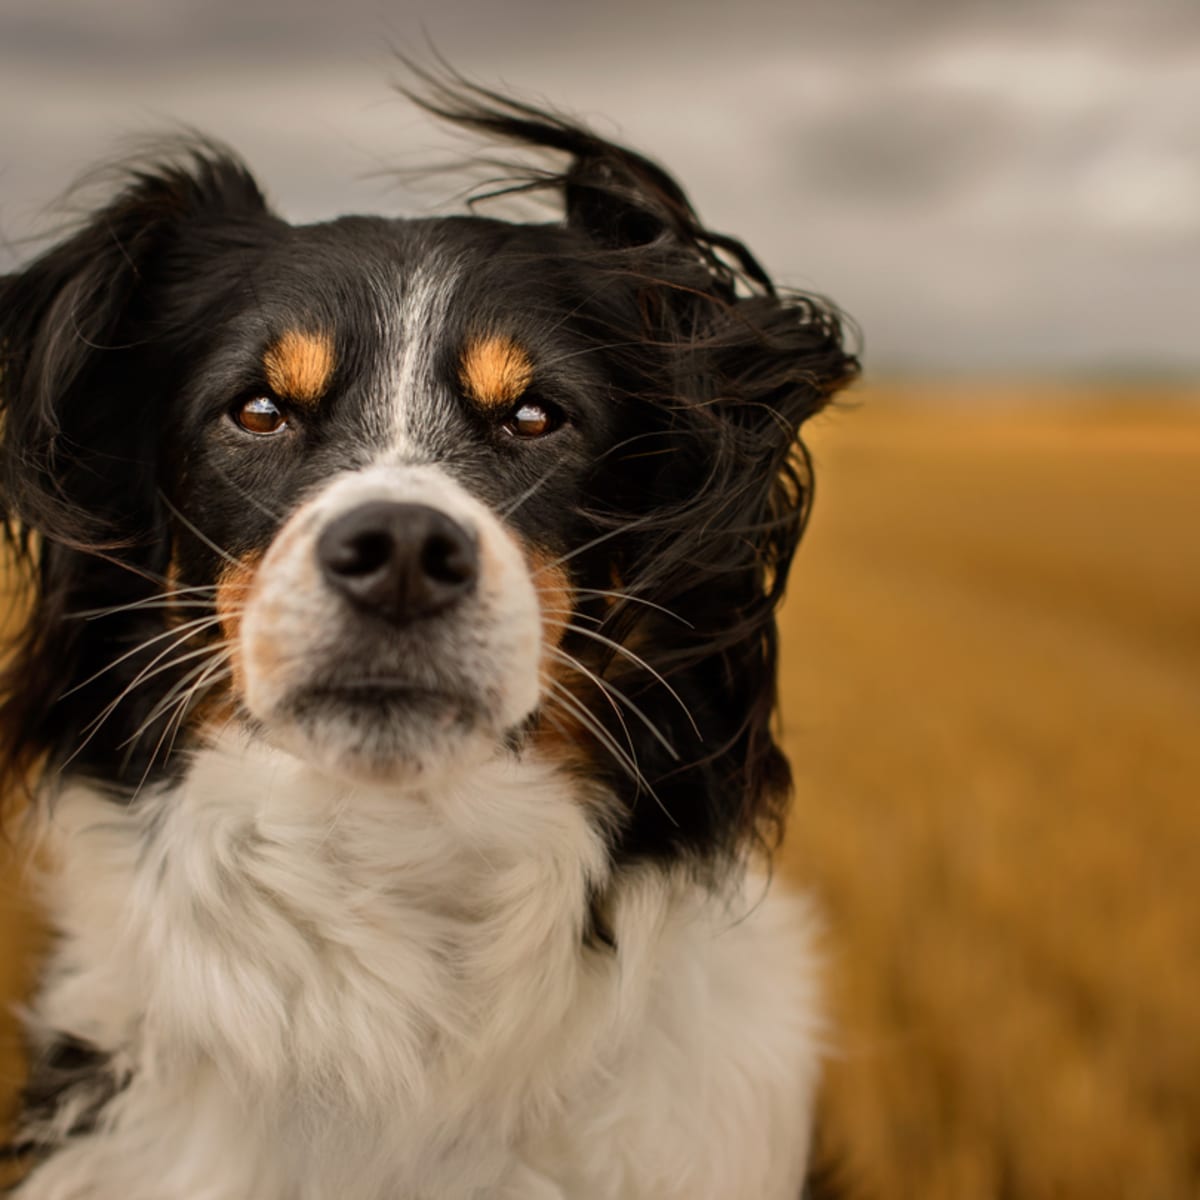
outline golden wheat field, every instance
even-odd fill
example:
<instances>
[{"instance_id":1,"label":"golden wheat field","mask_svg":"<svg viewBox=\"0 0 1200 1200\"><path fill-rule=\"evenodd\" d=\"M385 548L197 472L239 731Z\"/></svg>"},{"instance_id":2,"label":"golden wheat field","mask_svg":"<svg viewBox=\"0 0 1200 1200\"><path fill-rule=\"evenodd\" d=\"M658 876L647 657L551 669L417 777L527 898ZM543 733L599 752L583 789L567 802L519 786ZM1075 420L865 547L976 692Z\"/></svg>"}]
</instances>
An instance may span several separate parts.
<instances>
[{"instance_id":1,"label":"golden wheat field","mask_svg":"<svg viewBox=\"0 0 1200 1200\"><path fill-rule=\"evenodd\" d=\"M821 1146L845 1185L868 1200L1192 1200L1200 1194L1200 395L989 386L864 389L808 431L818 473L817 502L784 613L783 721L798 788L785 859L787 874L815 891L825 912L829 1004L837 1026L823 1107ZM10 870L0 909L0 991L16 998L28 977L33 928ZM3 1029L5 1079L18 1078L11 1021Z\"/></svg>"}]
</instances>

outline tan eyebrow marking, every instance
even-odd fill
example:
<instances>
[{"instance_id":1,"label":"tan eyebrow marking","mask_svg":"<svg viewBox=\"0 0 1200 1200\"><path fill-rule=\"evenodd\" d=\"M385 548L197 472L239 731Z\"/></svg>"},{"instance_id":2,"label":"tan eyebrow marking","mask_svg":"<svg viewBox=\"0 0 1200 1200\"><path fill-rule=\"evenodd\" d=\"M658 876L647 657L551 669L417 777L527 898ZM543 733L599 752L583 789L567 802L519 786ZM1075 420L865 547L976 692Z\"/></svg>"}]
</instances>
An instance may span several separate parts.
<instances>
[{"instance_id":1,"label":"tan eyebrow marking","mask_svg":"<svg viewBox=\"0 0 1200 1200\"><path fill-rule=\"evenodd\" d=\"M518 399L530 385L533 377L533 364L526 350L510 338L497 335L491 335L471 340L464 349L460 363L459 380L467 396L476 403L486 407L498 407L509 404Z\"/></svg>"},{"instance_id":2,"label":"tan eyebrow marking","mask_svg":"<svg viewBox=\"0 0 1200 1200\"><path fill-rule=\"evenodd\" d=\"M311 333L293 329L285 332L266 351L262 359L268 383L277 396L308 404L316 403L323 396L331 381L334 368L334 351L332 338L326 333Z\"/></svg>"}]
</instances>

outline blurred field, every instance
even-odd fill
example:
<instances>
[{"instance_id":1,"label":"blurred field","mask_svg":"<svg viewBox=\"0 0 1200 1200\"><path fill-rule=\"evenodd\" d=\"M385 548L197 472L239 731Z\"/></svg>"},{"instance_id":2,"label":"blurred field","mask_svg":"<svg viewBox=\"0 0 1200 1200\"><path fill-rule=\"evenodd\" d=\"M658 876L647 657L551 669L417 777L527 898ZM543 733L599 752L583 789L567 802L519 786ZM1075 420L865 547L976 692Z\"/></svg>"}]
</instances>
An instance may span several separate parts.
<instances>
[{"instance_id":1,"label":"blurred field","mask_svg":"<svg viewBox=\"0 0 1200 1200\"><path fill-rule=\"evenodd\" d=\"M810 433L818 470L817 504L786 612L785 724L800 791L787 854L796 875L816 885L826 908L839 1052L829 1076L823 1135L834 1159L864 1197L1179 1200L1200 1196L1200 405L1178 396L983 395L972 405L943 406L947 393L863 393L861 409L825 416Z\"/></svg>"},{"instance_id":2,"label":"blurred field","mask_svg":"<svg viewBox=\"0 0 1200 1200\"><path fill-rule=\"evenodd\" d=\"M862 392L809 431L818 469L818 500L785 613L784 717L799 793L786 858L790 874L817 888L827 915L831 998L840 1029L824 1105L823 1142L846 1179L868 1200L1190 1200L1200 1194L1200 404L1195 397L988 390L986 394L897 388ZM21 986L27 919L0 897L0 989Z\"/></svg>"}]
</instances>

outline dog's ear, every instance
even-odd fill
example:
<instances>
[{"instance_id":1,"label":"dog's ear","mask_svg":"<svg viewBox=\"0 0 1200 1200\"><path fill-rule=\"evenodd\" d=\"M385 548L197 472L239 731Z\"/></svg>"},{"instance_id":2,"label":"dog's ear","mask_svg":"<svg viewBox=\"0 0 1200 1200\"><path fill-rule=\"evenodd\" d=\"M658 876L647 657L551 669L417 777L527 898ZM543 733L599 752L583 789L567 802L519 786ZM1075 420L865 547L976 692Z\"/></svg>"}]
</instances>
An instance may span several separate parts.
<instances>
[{"instance_id":1,"label":"dog's ear","mask_svg":"<svg viewBox=\"0 0 1200 1200\"><path fill-rule=\"evenodd\" d=\"M633 151L552 121L553 144L573 155L562 184L568 226L608 253L600 268L624 276L635 299L638 328L600 330L608 344L631 343L620 374L632 382L634 419L627 456L612 455L592 493L623 497L614 510L595 514L600 530L627 530L612 539L611 556L629 604L608 615L609 636L636 650L644 665L613 659L605 671L617 691L633 698L654 719L621 730L653 796L633 805L625 830L625 853L675 856L682 848L704 863L779 840L792 783L788 764L775 739L779 642L775 616L812 502L812 471L800 426L858 374L858 360L844 344L842 315L822 298L780 290L741 241L705 227L682 188L662 168ZM545 145L550 139L539 129L529 131Z\"/></svg>"},{"instance_id":2,"label":"dog's ear","mask_svg":"<svg viewBox=\"0 0 1200 1200\"><path fill-rule=\"evenodd\" d=\"M633 699L649 720L618 721L600 696L596 717L639 768L636 781L613 779L628 800L622 853L712 860L780 832L791 778L772 731L776 698L777 634L774 614L810 507L811 471L798 431L858 371L857 359L844 345L841 316L819 297L780 291L741 241L705 228L679 183L652 161L562 117L450 77L418 72L427 90L413 97L438 116L490 137L567 156L564 169L518 167L497 192L554 190L562 202L576 268L589 284L573 315L608 363L615 404L630 416L622 450L603 456L588 490L596 551L575 558L575 570L591 570L591 586L625 593L603 616L605 634L624 648L598 667L615 693Z\"/></svg>"},{"instance_id":3,"label":"dog's ear","mask_svg":"<svg viewBox=\"0 0 1200 1200\"><path fill-rule=\"evenodd\" d=\"M117 195L21 271L0 282L0 401L3 405L4 436L0 451L0 478L7 515L61 542L100 535L114 497L94 484L97 477L112 476L98 460L101 452L115 451L118 459L133 460L147 428L134 417L147 389L122 387L124 368L155 335L155 314L144 301L165 270L171 244L200 222L263 214L264 202L251 176L229 153L215 146L190 144L157 164L120 169Z\"/></svg>"},{"instance_id":4,"label":"dog's ear","mask_svg":"<svg viewBox=\"0 0 1200 1200\"><path fill-rule=\"evenodd\" d=\"M696 255L684 250L670 273L671 256L659 256L652 272L675 281L639 289L646 363L627 449L603 461L592 495L621 497L618 504L594 514L598 538L611 531L614 572L631 601L609 615L605 633L636 651L675 694L628 663L613 662L607 676L649 714L679 756L675 762L645 726L629 722L637 756L659 802L637 804L627 829L628 851L668 856L685 847L703 861L779 841L790 796L791 772L775 738L779 639L775 617L810 510L813 485L811 463L799 430L858 371L855 357L845 349L837 311L814 298L756 289L729 295L721 279L707 292L689 281Z\"/></svg>"},{"instance_id":5,"label":"dog's ear","mask_svg":"<svg viewBox=\"0 0 1200 1200\"><path fill-rule=\"evenodd\" d=\"M162 318L158 300L182 269L172 252L207 223L262 219L266 206L252 178L230 154L208 144L188 143L151 164L120 169L113 197L25 268L0 280L0 516L5 522L10 554L9 578L25 567L29 617L8 655L0 685L0 784L10 781L41 755L69 754L65 740L101 708L94 690L71 692L104 659L113 659L130 629L67 618L73 610L119 605L142 596L164 572L169 552L157 488L156 454L163 421L160 387Z\"/></svg>"}]
</instances>

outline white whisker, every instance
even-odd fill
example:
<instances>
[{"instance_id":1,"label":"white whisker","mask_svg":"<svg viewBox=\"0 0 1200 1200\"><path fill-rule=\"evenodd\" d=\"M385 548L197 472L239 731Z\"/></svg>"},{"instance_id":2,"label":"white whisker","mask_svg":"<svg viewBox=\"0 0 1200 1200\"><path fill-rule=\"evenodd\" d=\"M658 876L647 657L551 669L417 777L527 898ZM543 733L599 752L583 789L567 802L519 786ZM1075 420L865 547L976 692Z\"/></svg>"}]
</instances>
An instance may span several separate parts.
<instances>
[{"instance_id":1,"label":"white whisker","mask_svg":"<svg viewBox=\"0 0 1200 1200\"><path fill-rule=\"evenodd\" d=\"M222 617L211 613L203 617L197 618L159 633L143 641L62 694L59 699L64 699L92 683L130 658L167 638L175 636L176 640L164 653L152 661L151 666L177 645L188 640L199 630L219 623Z\"/></svg>"},{"instance_id":2,"label":"white whisker","mask_svg":"<svg viewBox=\"0 0 1200 1200\"><path fill-rule=\"evenodd\" d=\"M576 587L572 589L578 594L613 598L617 600L641 604L676 620L690 629L696 628L691 622L677 613L661 605L632 594L616 590L597 589L584 587Z\"/></svg>"},{"instance_id":3,"label":"white whisker","mask_svg":"<svg viewBox=\"0 0 1200 1200\"><path fill-rule=\"evenodd\" d=\"M691 725L698 738L703 742L703 736L690 710L674 688L656 669L635 653L614 640L596 631L579 627L570 622L557 623L564 629L592 639L606 646L625 657L629 661L645 670L668 691L678 704Z\"/></svg>"},{"instance_id":4,"label":"white whisker","mask_svg":"<svg viewBox=\"0 0 1200 1200\"><path fill-rule=\"evenodd\" d=\"M680 755L665 736L639 706L614 685L598 676L576 658L560 648L548 647L549 653L559 661L579 672L596 684L609 699L629 738L629 731L614 701L620 700L644 724L647 729L672 757L676 761L680 761Z\"/></svg>"},{"instance_id":5,"label":"white whisker","mask_svg":"<svg viewBox=\"0 0 1200 1200\"><path fill-rule=\"evenodd\" d=\"M653 519L648 515L629 522L617 528L612 529L577 547L556 559L545 564L532 573L534 578L545 571L561 566L579 555L603 543L611 538L648 523Z\"/></svg>"},{"instance_id":6,"label":"white whisker","mask_svg":"<svg viewBox=\"0 0 1200 1200\"><path fill-rule=\"evenodd\" d=\"M160 488L158 493L161 500L172 513L205 545L234 566L241 567L242 563L234 556L215 543L175 506Z\"/></svg>"},{"instance_id":7,"label":"white whisker","mask_svg":"<svg viewBox=\"0 0 1200 1200\"><path fill-rule=\"evenodd\" d=\"M86 619L90 620L145 608L196 606L204 605L211 606L211 601L197 600L178 601L175 597L198 593L216 593L217 585L198 585L161 592L157 592L150 596L134 601L112 606L78 611L64 614L64 619Z\"/></svg>"},{"instance_id":8,"label":"white whisker","mask_svg":"<svg viewBox=\"0 0 1200 1200\"><path fill-rule=\"evenodd\" d=\"M219 669L225 660L223 654L218 653L213 662L203 665L201 677L178 699L174 716L168 720L150 756L142 776L134 792L134 796L139 795L149 777L166 737L170 732L170 740L163 758L164 763L169 760L190 703L202 688L213 685L232 673L232 668L227 668L224 672Z\"/></svg>"},{"instance_id":9,"label":"white whisker","mask_svg":"<svg viewBox=\"0 0 1200 1200\"><path fill-rule=\"evenodd\" d=\"M205 646L173 658L151 670L150 667L159 662L163 655L159 656L145 669L114 699L108 704L98 717L85 728L94 732L131 693L138 687L164 672L174 669L186 662L203 655L212 653L212 647Z\"/></svg>"},{"instance_id":10,"label":"white whisker","mask_svg":"<svg viewBox=\"0 0 1200 1200\"><path fill-rule=\"evenodd\" d=\"M553 679L543 678L543 682L554 695L547 698L561 705L583 725L609 752L640 788L645 790L672 824L678 826L677 822L645 777L635 759L630 757L598 722L594 715Z\"/></svg>"},{"instance_id":11,"label":"white whisker","mask_svg":"<svg viewBox=\"0 0 1200 1200\"><path fill-rule=\"evenodd\" d=\"M500 519L507 519L540 489L561 466L561 462L555 462L539 479L509 505L499 511Z\"/></svg>"},{"instance_id":12,"label":"white whisker","mask_svg":"<svg viewBox=\"0 0 1200 1200\"><path fill-rule=\"evenodd\" d=\"M190 698L198 684L197 680L216 665L221 665L228 660L230 647L225 645L204 648L212 655L212 661L203 662L186 673L184 677L174 685L155 707L135 732L121 743L121 748L134 743L158 720L169 712L178 703L181 696L186 700Z\"/></svg>"},{"instance_id":13,"label":"white whisker","mask_svg":"<svg viewBox=\"0 0 1200 1200\"><path fill-rule=\"evenodd\" d=\"M638 783L649 790L649 786L634 757L622 747L603 726L591 711L562 685L551 678L543 677L542 681L548 689L548 698L564 706L592 735L596 737Z\"/></svg>"}]
</instances>

